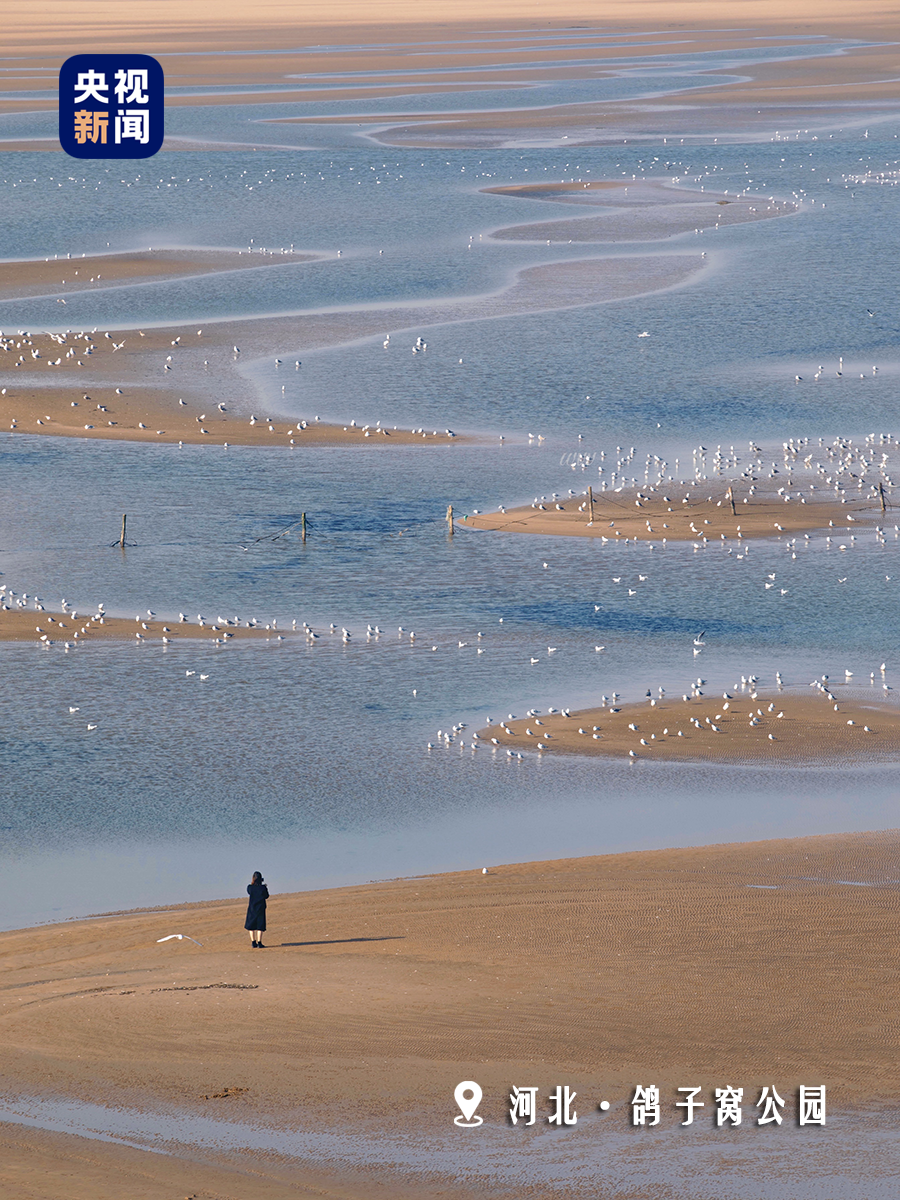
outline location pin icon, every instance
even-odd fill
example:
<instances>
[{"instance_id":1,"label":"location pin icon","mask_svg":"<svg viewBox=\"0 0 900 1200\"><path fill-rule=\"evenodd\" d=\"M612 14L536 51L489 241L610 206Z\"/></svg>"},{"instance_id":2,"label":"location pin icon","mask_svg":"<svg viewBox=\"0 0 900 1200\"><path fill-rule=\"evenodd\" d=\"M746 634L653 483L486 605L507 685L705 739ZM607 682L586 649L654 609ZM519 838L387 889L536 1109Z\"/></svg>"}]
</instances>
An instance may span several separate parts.
<instances>
[{"instance_id":1,"label":"location pin icon","mask_svg":"<svg viewBox=\"0 0 900 1200\"><path fill-rule=\"evenodd\" d=\"M481 1101L483 1093L479 1085L473 1081L462 1081L456 1088L454 1092L454 1098L463 1115L454 1118L454 1123L462 1127L476 1127L482 1123L482 1118L473 1115Z\"/></svg>"}]
</instances>

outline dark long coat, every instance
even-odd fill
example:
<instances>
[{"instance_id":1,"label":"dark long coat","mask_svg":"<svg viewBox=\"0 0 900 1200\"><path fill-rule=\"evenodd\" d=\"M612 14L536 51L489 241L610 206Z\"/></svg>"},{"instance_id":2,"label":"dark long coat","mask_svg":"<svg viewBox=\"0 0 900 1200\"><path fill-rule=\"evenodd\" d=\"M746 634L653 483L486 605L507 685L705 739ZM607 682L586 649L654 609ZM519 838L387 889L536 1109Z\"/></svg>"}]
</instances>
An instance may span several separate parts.
<instances>
[{"instance_id":1,"label":"dark long coat","mask_svg":"<svg viewBox=\"0 0 900 1200\"><path fill-rule=\"evenodd\" d=\"M266 931L266 901L269 895L268 889L264 883L252 884L247 885L247 891L250 896L245 924L245 929L249 931Z\"/></svg>"}]
</instances>

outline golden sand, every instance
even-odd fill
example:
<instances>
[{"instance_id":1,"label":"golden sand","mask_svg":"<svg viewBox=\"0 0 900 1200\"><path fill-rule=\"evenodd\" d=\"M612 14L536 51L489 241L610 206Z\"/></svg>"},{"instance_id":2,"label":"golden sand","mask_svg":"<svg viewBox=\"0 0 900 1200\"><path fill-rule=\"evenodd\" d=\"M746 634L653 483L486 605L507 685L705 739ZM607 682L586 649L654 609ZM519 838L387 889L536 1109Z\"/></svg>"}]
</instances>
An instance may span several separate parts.
<instances>
[{"instance_id":1,"label":"golden sand","mask_svg":"<svg viewBox=\"0 0 900 1200\"><path fill-rule=\"evenodd\" d=\"M836 538L851 536L861 526L885 519L878 499L850 499L845 503L812 496L811 490L798 484L790 489L791 500L768 494L750 493L748 486L733 485L734 513L727 484L706 482L693 486L686 500L683 485L671 486L665 497L640 491L595 492L592 499L582 495L563 502L545 500L542 507L522 506L485 514L465 514L461 519L462 527L480 530L594 538L609 542L630 540L660 543L664 541L727 542L739 547L741 540L799 534L826 529Z\"/></svg>"},{"instance_id":2,"label":"golden sand","mask_svg":"<svg viewBox=\"0 0 900 1200\"><path fill-rule=\"evenodd\" d=\"M589 143L638 134L684 136L686 129L716 135L725 127L790 128L822 120L822 106L849 103L869 112L900 94L892 50L866 41L894 43L897 30L896 14L871 0L857 2L796 0L787 7L772 0L730 0L724 24L721 0L606 0L600 12L589 0L572 0L563 11L549 0L497 0L488 13L468 0L451 14L404 0L387 6L356 0L337 6L305 5L300 16L275 3L249 7L232 0L219 4L167 0L123 6L115 0L93 0L73 7L67 0L47 0L38 23L27 0L11 0L5 10L5 40L13 66L0 77L0 109L9 112L56 109L55 99L15 99L4 94L52 88L61 61L73 53L141 50L161 56L169 86L219 88L221 93L166 98L169 105L257 104L340 98L337 92L319 90L308 75L369 72L366 90L349 89L342 97L384 97L388 127L373 135L387 143L445 146L502 144L522 130ZM742 83L722 80L733 68L710 69L690 91L624 103L590 103L542 108L518 107L516 95L533 82L534 33L566 34L567 45L541 44L542 79L612 73L622 59L668 48L675 32L685 54L724 51L737 54L766 36L772 46L795 46L797 37L838 36L860 40L840 55L803 59L795 56L741 67ZM397 113L391 124L390 95L427 91L437 68L443 88L496 87L496 77L474 43L483 33L503 65L511 104L506 111L441 113ZM57 141L29 140L0 142L3 151L49 149L61 153ZM190 148L182 139L169 139L165 150ZM660 35L628 42L627 35L643 31ZM372 112L359 113L360 124L372 124Z\"/></svg>"},{"instance_id":3,"label":"golden sand","mask_svg":"<svg viewBox=\"0 0 900 1200\"><path fill-rule=\"evenodd\" d=\"M240 331L252 336L244 325L218 325L199 331L194 327L96 332L88 339L68 332L60 343L48 334L6 334L0 366L16 376L0 393L0 428L20 433L170 443L284 446L379 445L446 445L469 439L448 435L446 429L400 428L353 420L344 425L299 418L289 421L266 405L254 408L252 399L240 395L241 383L235 380L238 355L229 353L231 342ZM186 385L168 388L146 384L151 372L159 379L164 360L175 364L176 370L187 362L193 372ZM79 372L107 382L86 391L77 377ZM261 320L252 323L263 337L274 323ZM228 405L214 398L218 386L230 397ZM198 366L201 354L210 354L211 369ZM232 391L238 394L237 404L230 399Z\"/></svg>"},{"instance_id":4,"label":"golden sand","mask_svg":"<svg viewBox=\"0 0 900 1200\"><path fill-rule=\"evenodd\" d=\"M48 644L63 643L83 644L96 641L120 640L141 641L151 644L165 644L188 639L225 642L234 638L271 638L279 636L281 631L269 626L246 627L226 618L223 622L214 621L203 624L175 621L166 622L145 616L132 620L98 613L96 609L86 612L57 613L12 607L0 596L0 641L31 641Z\"/></svg>"},{"instance_id":5,"label":"golden sand","mask_svg":"<svg viewBox=\"0 0 900 1200\"><path fill-rule=\"evenodd\" d=\"M50 293L68 295L87 290L96 290L122 280L139 280L146 282L201 275L221 271L234 271L315 260L318 255L280 251L276 255L224 250L204 250L195 248L188 250L171 249L102 255L83 255L76 257L0 262L0 299L24 297ZM0 367L6 364L0 358Z\"/></svg>"},{"instance_id":6,"label":"golden sand","mask_svg":"<svg viewBox=\"0 0 900 1200\"><path fill-rule=\"evenodd\" d=\"M893 1052L900 1000L892 982L899 834L890 831L610 855L473 870L295 895L272 895L264 951L252 951L243 924L247 898L108 916L0 935L4 998L0 1064L8 1091L178 1111L255 1124L338 1132L403 1130L423 1138L446 1129L458 1080L477 1078L485 1093L480 1111L489 1122L503 1123L511 1081L550 1089L565 1080L589 1106L605 1096L617 1106L610 1118L621 1128L635 1084L655 1082L666 1095L679 1086L742 1085L751 1104L765 1084L792 1098L797 1083L823 1082L841 1111L900 1099ZM328 1194L350 1199L471 1195L459 1179L407 1180L389 1166L347 1175L320 1152L314 1166L285 1163L274 1157L176 1150L172 1157L3 1125L0 1179L10 1194L64 1200L222 1196L234 1200ZM178 931L203 943L156 941Z\"/></svg>"},{"instance_id":7,"label":"golden sand","mask_svg":"<svg viewBox=\"0 0 900 1200\"><path fill-rule=\"evenodd\" d=\"M600 13L592 0L568 0L564 11L552 0L494 0L489 12L473 0L465 0L454 7L451 21L445 9L405 0L375 6L370 0L346 0L338 5L317 1L304 6L302 14L286 17L283 5L267 0L250 8L238 0L187 0L157 0L123 8L113 0L87 0L74 9L64 0L46 0L38 24L26 0L11 0L7 8L6 44L17 53L53 55L112 50L133 51L136 38L146 53L152 40L156 52L237 49L246 52L283 46L287 52L298 45L383 46L402 40L430 42L452 39L467 30L487 29L496 37L498 31L572 29L572 21L589 22L588 35L598 26L612 33L636 29L697 31L730 42L749 25L785 35L801 30L840 32L869 37L894 28L894 13L875 0L858 0L850 10L841 0L792 0L788 5L775 0L730 0L724 29L721 0L606 0ZM267 65L264 60L245 80L256 82ZM203 70L203 65L188 64L182 70Z\"/></svg>"},{"instance_id":8,"label":"golden sand","mask_svg":"<svg viewBox=\"0 0 900 1200\"><path fill-rule=\"evenodd\" d=\"M569 714L547 714L485 727L478 733L483 746L529 752L597 755L646 761L707 761L717 763L762 763L790 765L858 762L897 757L900 747L900 707L886 702L873 688L871 699L861 697L858 690L832 687L828 693L810 690L797 691L675 696L651 696L644 702L585 709Z\"/></svg>"},{"instance_id":9,"label":"golden sand","mask_svg":"<svg viewBox=\"0 0 900 1200\"><path fill-rule=\"evenodd\" d=\"M424 429L417 431L361 424L342 426L325 422L287 421L282 417L259 416L254 422L219 411L216 405L198 398L185 388L183 395L191 399L182 409L169 391L132 386L121 396L111 387L92 388L88 396L72 385L65 387L19 387L0 398L0 427L20 433L113 440L236 446L297 447L409 445L449 445L473 440L460 436L449 438L444 430Z\"/></svg>"}]
</instances>

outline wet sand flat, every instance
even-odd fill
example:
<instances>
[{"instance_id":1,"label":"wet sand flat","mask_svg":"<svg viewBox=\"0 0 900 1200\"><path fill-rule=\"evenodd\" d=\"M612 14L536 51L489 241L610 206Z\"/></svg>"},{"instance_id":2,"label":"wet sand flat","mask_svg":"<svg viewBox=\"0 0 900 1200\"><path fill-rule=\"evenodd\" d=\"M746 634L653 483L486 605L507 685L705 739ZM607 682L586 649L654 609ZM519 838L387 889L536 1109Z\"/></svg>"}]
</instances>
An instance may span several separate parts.
<instances>
[{"instance_id":1,"label":"wet sand flat","mask_svg":"<svg viewBox=\"0 0 900 1200\"><path fill-rule=\"evenodd\" d=\"M285 444L399 444L452 444L458 431L448 427L399 429L379 414L335 424L317 423L313 412L288 420L256 397L255 390L240 373L241 363L284 354L282 370L298 370L305 352L391 331L390 353L409 353L429 326L603 303L681 284L702 268L705 261L697 253L574 260L522 269L494 293L427 303L280 315L162 328L24 335L4 330L0 360L0 427L29 433L136 440Z\"/></svg>"},{"instance_id":2,"label":"wet sand flat","mask_svg":"<svg viewBox=\"0 0 900 1200\"><path fill-rule=\"evenodd\" d=\"M484 188L485 193L538 201L559 203L586 208L599 207L605 210L597 214L505 226L491 232L492 239L543 242L639 242L660 240L686 233L702 233L712 229L790 215L799 209L790 201L746 198L715 191L691 191L676 185L669 179L649 177L636 182L575 180Z\"/></svg>"},{"instance_id":3,"label":"wet sand flat","mask_svg":"<svg viewBox=\"0 0 900 1200\"><path fill-rule=\"evenodd\" d=\"M425 1147L449 1126L457 1082L476 1077L485 1092L480 1113L502 1128L511 1081L549 1089L564 1080L580 1093L583 1110L607 1096L620 1126L636 1083L656 1083L665 1097L678 1086L742 1085L750 1106L763 1086L774 1084L792 1107L798 1083L826 1083L833 1113L900 1100L892 1050L900 1003L892 983L899 833L892 831L665 850L505 866L271 898L265 951L252 951L242 927L246 903L242 898L67 923L0 935L4 985L2 1066L7 1094L54 1096L289 1128L352 1133L407 1132ZM285 1198L327 1183L341 1197L473 1195L453 1178L406 1180L386 1166L349 1173L327 1154L299 1169L270 1155L176 1150L176 1159L4 1125L1 1180L19 1180L48 1200L113 1196L123 1171L129 1196L205 1195L246 1196L249 1177L256 1195ZM203 944L158 939L178 931Z\"/></svg>"},{"instance_id":4,"label":"wet sand flat","mask_svg":"<svg viewBox=\"0 0 900 1200\"><path fill-rule=\"evenodd\" d=\"M167 94L168 107L231 103L249 104L352 99L414 95L435 90L466 92L496 86L496 70L476 45L480 35L487 40L497 61L504 63L503 85L514 93L535 83L535 49L539 47L540 80L592 76L605 59L639 58L672 44L670 31L624 43L634 26L599 24L575 30L564 21L519 14L512 29L498 31L491 20L463 19L435 26L395 8L398 21L371 22L371 10L365 5L367 21L342 20L332 11L324 23L306 23L298 30L277 22L248 23L245 9L231 10L232 22L201 31L171 18L157 40L169 88L204 87L204 95ZM22 91L52 88L55 57L34 41L31 27L20 34L23 57L0 81L0 106L11 111L23 108ZM739 50L749 43L740 30L680 30L678 36L685 46L695 50ZM127 26L127 18L104 35L95 27L93 40L84 49L112 49ZM28 109L55 108L54 100L27 98ZM772 42L791 44L790 34L773 33ZM70 31L76 45L86 37L83 27ZM546 40L535 43L534 31L546 34ZM553 37L562 33L564 45L554 45Z\"/></svg>"},{"instance_id":5,"label":"wet sand flat","mask_svg":"<svg viewBox=\"0 0 900 1200\"><path fill-rule=\"evenodd\" d=\"M528 54L517 35L522 31L567 32L570 41L596 42L598 33L618 42L622 33L638 30L651 34L650 46L677 32L691 52L700 44L729 47L745 44L750 31L788 40L797 33L823 32L870 38L893 30L893 14L873 0L859 0L850 11L840 0L793 0L788 6L773 0L734 0L728 6L728 21L723 23L721 0L608 0L601 15L588 0L570 0L563 12L549 0L525 4L518 0L497 0L488 12L471 0L456 6L450 21L445 11L404 0L392 5L389 14L375 11L367 0L346 0L338 6L321 3L306 4L301 20L286 19L283 6L263 1L251 10L236 0L224 0L213 9L206 3L165 1L122 8L111 0L94 0L74 11L64 0L48 0L42 9L43 21L36 23L26 0L10 0L6 36L10 49L29 56L129 50L138 39L146 47L152 39L157 53L177 53L186 60L176 64L178 81L232 80L249 84L280 77L302 49L315 48L328 70L362 55L377 69L398 66L397 43L402 46L402 59L409 59L409 44L424 43L422 69L452 61L477 61L477 47L456 47L453 42L467 33L484 33L510 51ZM18 89L40 75L33 60L15 62ZM191 51L242 51L237 63L206 62L204 52L191 57ZM619 58L626 50L614 45L608 53ZM284 58L272 60L271 50L281 49ZM589 58L596 62L597 49L592 46Z\"/></svg>"},{"instance_id":6,"label":"wet sand flat","mask_svg":"<svg viewBox=\"0 0 900 1200\"><path fill-rule=\"evenodd\" d=\"M231 271L315 260L316 255L281 251L276 255L226 250L204 250L196 248L188 250L171 249L103 255L82 255L75 258L62 258L0 262L0 299L15 298L60 293L67 294L106 287L116 282L136 280L147 282L199 275L220 271Z\"/></svg>"},{"instance_id":7,"label":"wet sand flat","mask_svg":"<svg viewBox=\"0 0 900 1200\"><path fill-rule=\"evenodd\" d=\"M584 0L572 0L563 15L551 4L499 3L487 14L474 3L455 8L452 19L404 0L383 15L361 0L334 6L305 6L301 24L286 20L282 6L265 4L249 9L230 0L212 12L202 4L137 4L124 10L112 0L96 0L75 10L61 0L49 0L38 24L25 0L12 0L6 19L6 39L16 66L0 78L0 108L7 112L53 110L55 99L21 95L34 90L52 91L61 58L83 51L132 50L137 43L162 56L169 87L204 87L207 95L167 96L168 105L251 104L383 95L389 127L375 135L382 142L425 146L501 144L519 132L592 141L640 132L683 134L689 126L717 132L721 123L758 127L818 119L823 104L875 105L897 100L900 90L890 50L865 40L892 42L896 34L895 16L869 0L848 6L831 0L821 6L804 0L786 7L771 0L737 0L729 5L727 24L722 22L720 0L626 2L611 0L600 14ZM496 82L476 42L489 37L511 93L535 81L534 60L542 62L539 79L590 77L617 70L606 58L620 60L668 49L676 37L686 52L739 51L766 36L772 46L790 46L816 35L860 39L840 56L811 59L791 56L741 69L752 81L720 81L729 68L709 68L690 91L627 104L607 103L485 112L444 113L438 123L431 112L389 114L390 96L427 88L437 69L443 86L464 91ZM315 76L351 76L366 71L365 91L317 88ZM5 150L60 149L53 140L0 142ZM535 54L534 33L550 35ZM565 46L554 45L552 35L565 35ZM397 70L413 73L397 83ZM174 140L166 148L184 148Z\"/></svg>"},{"instance_id":8,"label":"wet sand flat","mask_svg":"<svg viewBox=\"0 0 900 1200\"><path fill-rule=\"evenodd\" d=\"M525 224L493 232L492 237L503 240L555 243L612 243L658 241L688 233L704 233L739 224L787 215L797 210L794 205L776 201L771 203L746 201L712 201L623 214L612 212L603 215Z\"/></svg>"}]
</instances>

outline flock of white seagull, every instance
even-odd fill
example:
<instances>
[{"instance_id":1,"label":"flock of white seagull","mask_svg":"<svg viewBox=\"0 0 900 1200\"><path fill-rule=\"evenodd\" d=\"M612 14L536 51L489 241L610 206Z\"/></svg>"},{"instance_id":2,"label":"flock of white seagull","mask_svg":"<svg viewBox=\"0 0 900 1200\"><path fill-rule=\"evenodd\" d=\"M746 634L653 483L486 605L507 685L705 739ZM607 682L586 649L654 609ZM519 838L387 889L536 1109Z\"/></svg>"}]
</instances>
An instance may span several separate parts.
<instances>
[{"instance_id":1,"label":"flock of white seagull","mask_svg":"<svg viewBox=\"0 0 900 1200\"><path fill-rule=\"evenodd\" d=\"M753 442L743 457L733 446L711 451L701 444L690 451L692 471L686 478L677 457L672 464L659 456L647 454L641 473L636 464L636 448L615 447L615 452L575 456L571 469L585 471L596 462L599 493L606 493L601 503L620 502L640 509L661 502L689 505L713 501L710 485L727 481L747 494L739 496L739 503L747 503L763 489L766 496L784 503L805 504L830 497L846 505L863 502L868 506L891 495L893 484L889 468L891 452L899 444L891 434L870 434L860 443L848 438L837 438L828 443L823 439L796 438L783 443L780 456L767 453ZM66 346L65 360L73 359L79 367L94 352L93 335L97 331L46 335L60 348ZM20 354L13 365L24 363L27 352L34 361L42 357L33 335L21 330L14 336L0 334L0 351ZM580 513L588 507L587 493L569 489L566 498L557 492L535 497L531 507L542 510L564 511L566 504L576 501ZM354 639L350 628L332 623L320 634L307 622L294 620L288 632L303 635L310 644L324 636L338 637L345 646ZM35 611L46 611L40 597L16 594L8 585L0 585L0 609L28 607L29 599ZM228 627L244 623L238 618L218 617L214 624L217 634L215 645L226 646L233 633ZM438 744L446 746L456 741L466 724L458 722L448 730L438 730ZM797 560L797 551L812 540L809 532L783 541L792 559ZM245 626L269 631L274 639L284 640L285 633L279 630L275 619L266 625L251 617ZM776 573L769 573L763 588L785 598L790 589L777 585ZM710 542L703 529L691 524L695 552ZM741 561L749 556L749 548L742 538L740 547L728 547L726 553ZM381 627L369 623L364 634L366 642L378 641L382 635ZM142 627L134 633L136 642L146 641L151 630L139 614L137 620ZM852 548L858 536L846 535L835 548L842 552ZM418 635L399 626L397 636L415 646ZM647 581L647 575L638 574L634 587L626 586L629 599L639 594L638 584ZM702 633L693 639L693 657L700 655L705 644ZM77 646L80 633L76 632L61 642L66 651ZM882 544L886 543L885 523L874 527L874 537ZM106 615L104 604L99 604L91 620L103 624ZM61 640L42 630L40 641L48 647ZM426 352L427 344L420 335L412 348L415 354ZM62 612L74 618L78 613L63 599ZM124 347L107 334L112 354ZM64 361L62 355L46 362L48 366L62 366ZM202 432L209 432L204 427L205 413L195 418ZM308 427L306 419L295 424L297 434ZM827 548L833 548L834 533L825 534ZM476 733L469 743L475 751L481 740ZM160 639L164 646L171 641L166 628ZM508 756L522 758L521 751L507 749ZM814 685L827 690L827 676ZM543 435L529 434L529 440L544 441ZM625 575L612 576L613 583L620 585ZM691 695L699 694L699 680L692 686ZM535 708L527 713L540 726ZM530 664L535 665L543 659L530 654ZM437 652L442 642L432 642L429 649ZM547 656L555 654L558 647L547 646ZM198 613L197 622L203 627L207 619ZM476 645L477 655L485 654L485 646ZM106 405L96 405L96 412L106 413ZM847 575L836 577L839 584L847 583ZM391 345L389 333L383 343L385 350ZM183 612L178 619L182 625L189 620ZM227 412L225 403L217 404L218 411ZM545 743L536 742L538 750L548 749ZM459 650L470 644L459 638ZM171 370L171 354L163 367ZM595 652L604 651L604 645L594 645ZM838 364L838 374L843 373L843 359ZM894 538L900 536L900 529L894 525ZM180 337L172 341L173 348L182 342ZM261 419L251 414L250 425ZM619 698L619 693L612 693L613 705ZM852 523L855 519L849 512L845 520ZM478 632L476 641L480 643L485 634ZM497 738L493 738L493 749L500 747ZM783 532L782 526L775 522L775 531ZM383 432L380 421L373 430ZM83 400L90 403L89 393L84 393ZM241 348L233 346L235 359ZM543 561L542 567L549 570L549 562ZM601 611L602 605L594 605L595 612ZM853 673L846 671L847 683ZM654 532L648 519L647 530ZM147 609L150 619L156 615ZM539 738L529 727L528 733ZM447 436L456 436L448 429Z\"/></svg>"}]
</instances>

